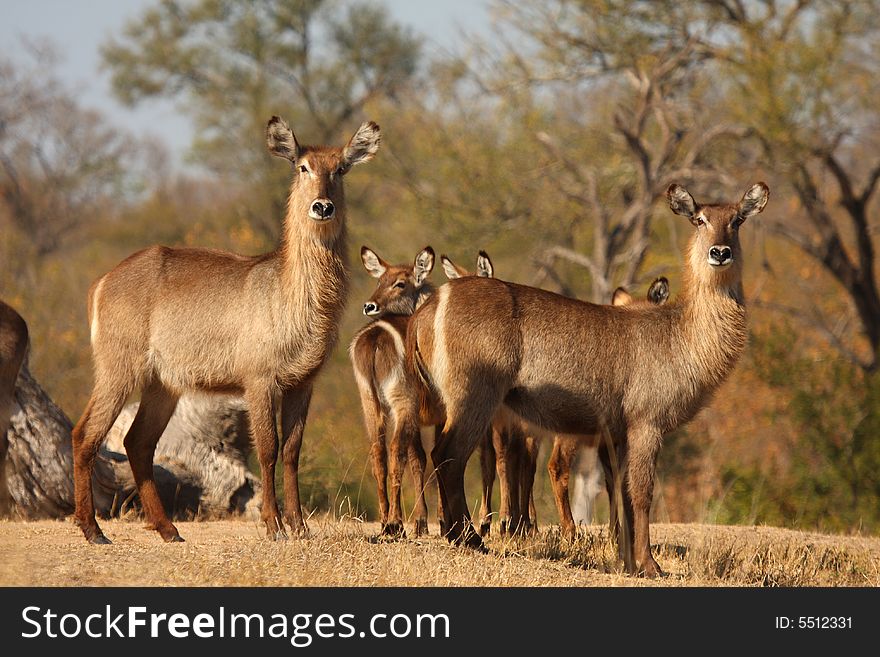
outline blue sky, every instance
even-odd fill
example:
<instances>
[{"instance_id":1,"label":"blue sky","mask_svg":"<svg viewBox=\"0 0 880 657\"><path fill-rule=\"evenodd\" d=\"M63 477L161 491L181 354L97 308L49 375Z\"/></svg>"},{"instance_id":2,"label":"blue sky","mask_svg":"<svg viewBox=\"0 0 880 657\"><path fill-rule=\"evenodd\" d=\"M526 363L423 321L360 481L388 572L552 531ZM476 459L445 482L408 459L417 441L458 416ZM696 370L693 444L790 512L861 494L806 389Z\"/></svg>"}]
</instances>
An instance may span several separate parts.
<instances>
[{"instance_id":1,"label":"blue sky","mask_svg":"<svg viewBox=\"0 0 880 657\"><path fill-rule=\"evenodd\" d=\"M192 130L189 122L176 111L172 101L147 100L134 109L127 109L114 100L110 92L109 76L99 70L99 46L146 7L154 4L154 0L0 0L0 54L13 56L20 47L19 37L34 39L49 39L58 47L61 58L60 73L66 77L84 105L99 109L113 122L128 127L141 126L144 134L158 135L169 147L175 163L179 164L191 140ZM460 44L462 29L472 32L488 31L487 0L373 0L387 6L397 20L410 26L425 37L427 52L453 49Z\"/></svg>"}]
</instances>

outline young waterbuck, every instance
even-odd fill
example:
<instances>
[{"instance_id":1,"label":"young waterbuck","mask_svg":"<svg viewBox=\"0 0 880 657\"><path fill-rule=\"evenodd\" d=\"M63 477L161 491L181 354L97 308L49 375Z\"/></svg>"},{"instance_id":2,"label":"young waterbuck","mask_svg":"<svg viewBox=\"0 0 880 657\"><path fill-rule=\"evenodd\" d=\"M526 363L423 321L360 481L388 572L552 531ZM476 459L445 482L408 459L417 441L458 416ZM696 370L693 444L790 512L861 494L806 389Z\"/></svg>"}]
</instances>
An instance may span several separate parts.
<instances>
[{"instance_id":1,"label":"young waterbuck","mask_svg":"<svg viewBox=\"0 0 880 657\"><path fill-rule=\"evenodd\" d=\"M14 400L15 383L27 353L29 338L27 326L24 319L12 308L0 300L0 518L11 514L13 501L10 495L6 475L6 461L8 450L8 432Z\"/></svg>"},{"instance_id":2,"label":"young waterbuck","mask_svg":"<svg viewBox=\"0 0 880 657\"><path fill-rule=\"evenodd\" d=\"M418 429L411 436L401 433L407 425L399 421L401 408L406 408L407 401L413 394L418 398L417 421L418 426L434 425L437 436L445 418L432 395L416 382L416 389L408 387L410 383L405 371L404 344L409 318L435 289L426 280L434 265L434 252L428 246L417 255L412 267L406 265L390 266L367 247L362 247L362 259L368 272L379 279L376 291L364 305L364 315L379 317L379 321L368 325L357 334L350 345L350 354L362 404L366 426L371 445L371 461L377 482L383 535L403 535L403 526L400 493L404 455L408 458L417 490L417 496L413 532L417 536L427 532L427 508L424 497L424 477L426 458ZM447 278L473 275L442 255L441 259ZM488 255L481 251L477 260L477 276L492 276L493 268ZM392 426L391 496L387 494L388 460L386 445L387 426Z\"/></svg>"},{"instance_id":3,"label":"young waterbuck","mask_svg":"<svg viewBox=\"0 0 880 657\"><path fill-rule=\"evenodd\" d=\"M349 351L361 401L369 441L372 470L376 480L383 534L394 536L404 534L400 494L404 453L408 455L417 494L413 532L417 536L427 532L427 509L424 497L424 476L426 456L418 435L406 442L396 429L395 401L408 393L403 387L406 383L404 368L404 344L408 319L434 290L427 278L434 266L435 252L428 246L417 254L412 265L389 265L365 245L361 250L361 257L367 273L378 279L376 290L363 306L364 315L376 319L357 333L350 344ZM388 477L388 456L385 437L391 428L391 453L390 504L387 487Z\"/></svg>"},{"instance_id":4,"label":"young waterbuck","mask_svg":"<svg viewBox=\"0 0 880 657\"><path fill-rule=\"evenodd\" d=\"M447 413L444 430L431 455L439 470L440 490L449 539L482 549L482 541L471 525L464 492L464 472L467 459L488 428L499 406L504 404L526 420L559 434L607 434L619 447L627 516L632 516L634 558L628 566L650 576L662 573L650 552L649 519L656 460L663 435L690 420L732 370L746 344L746 313L742 282L742 256L738 233L741 223L764 209L770 193L764 182L750 188L738 204L699 205L683 187L672 184L666 192L671 210L686 217L696 226L686 253L682 295L675 301L662 306L630 308L590 304L534 288L487 278L460 278L440 288L412 318L407 337L407 364L410 375L432 386Z\"/></svg>"},{"instance_id":5,"label":"young waterbuck","mask_svg":"<svg viewBox=\"0 0 880 657\"><path fill-rule=\"evenodd\" d=\"M380 144L380 129L374 122L363 123L344 147L302 147L285 121L274 116L266 126L269 152L290 162L294 172L280 246L273 252L251 258L216 250L154 246L133 254L91 285L87 302L95 376L93 393L73 433L76 520L89 542L108 543L94 518L91 473L97 451L127 398L140 390L141 404L124 442L146 517L166 542L182 540L163 509L153 480L152 461L155 447L182 393L189 391L243 395L249 410L251 431L262 471L262 518L271 537L285 536L275 493L275 467L279 448L276 424L276 403L280 396L283 443L285 519L296 534L305 532L298 487L298 459L313 383L337 339L339 322L347 297L346 222L343 176L355 165L372 159Z\"/></svg>"}]
</instances>

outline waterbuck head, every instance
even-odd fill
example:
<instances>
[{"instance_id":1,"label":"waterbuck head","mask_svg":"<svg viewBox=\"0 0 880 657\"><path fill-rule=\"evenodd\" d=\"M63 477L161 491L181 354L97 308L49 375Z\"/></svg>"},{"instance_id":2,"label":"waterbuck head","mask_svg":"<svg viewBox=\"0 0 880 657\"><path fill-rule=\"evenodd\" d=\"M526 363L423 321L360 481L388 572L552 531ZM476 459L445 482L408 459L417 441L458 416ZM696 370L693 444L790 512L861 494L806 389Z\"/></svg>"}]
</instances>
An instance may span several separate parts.
<instances>
[{"instance_id":1,"label":"waterbuck head","mask_svg":"<svg viewBox=\"0 0 880 657\"><path fill-rule=\"evenodd\" d=\"M494 274L494 267L489 257L485 251L479 251L476 263L476 274L456 264L445 255L441 255L441 262L446 276L450 280L473 275L480 277L492 278Z\"/></svg>"},{"instance_id":2,"label":"waterbuck head","mask_svg":"<svg viewBox=\"0 0 880 657\"><path fill-rule=\"evenodd\" d=\"M333 234L340 230L345 218L343 177L354 165L371 160L378 149L381 139L380 127L374 122L364 122L344 147L313 146L301 146L287 123L278 116L272 116L267 127L267 143L270 154L289 160L295 172L289 198L289 215L305 218L327 227L326 232Z\"/></svg>"},{"instance_id":3,"label":"waterbuck head","mask_svg":"<svg viewBox=\"0 0 880 657\"><path fill-rule=\"evenodd\" d=\"M676 184L670 185L666 193L670 208L677 214L687 217L696 228L689 247L690 267L694 275L707 280L712 276L734 280L741 274L741 251L738 233L739 228L746 219L763 211L769 197L769 188L765 183L759 182L752 186L737 204L698 204L686 189Z\"/></svg>"},{"instance_id":4,"label":"waterbuck head","mask_svg":"<svg viewBox=\"0 0 880 657\"><path fill-rule=\"evenodd\" d=\"M648 290L646 297L647 302L654 305L663 305L668 300L670 292L668 279L664 277L659 277L654 280ZM613 306L624 306L633 304L635 301L629 292L623 287L617 287L614 292L611 301Z\"/></svg>"},{"instance_id":5,"label":"waterbuck head","mask_svg":"<svg viewBox=\"0 0 880 657\"><path fill-rule=\"evenodd\" d=\"M363 314L369 317L376 317L387 314L411 315L432 290L427 278L433 268L435 255L433 249L429 246L421 250L416 256L412 265L390 265L369 248L364 245L361 249L361 258L365 268L370 275L378 279L377 288L373 294L363 306Z\"/></svg>"}]
</instances>

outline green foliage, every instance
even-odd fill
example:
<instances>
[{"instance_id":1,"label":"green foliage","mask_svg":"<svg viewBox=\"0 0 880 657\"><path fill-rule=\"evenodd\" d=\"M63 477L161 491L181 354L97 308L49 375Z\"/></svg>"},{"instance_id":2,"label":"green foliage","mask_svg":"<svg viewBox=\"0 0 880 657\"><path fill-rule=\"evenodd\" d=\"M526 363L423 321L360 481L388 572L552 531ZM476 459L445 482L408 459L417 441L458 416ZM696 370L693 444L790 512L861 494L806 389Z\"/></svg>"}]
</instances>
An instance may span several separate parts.
<instances>
[{"instance_id":1,"label":"green foliage","mask_svg":"<svg viewBox=\"0 0 880 657\"><path fill-rule=\"evenodd\" d=\"M721 470L725 492L720 502L719 519L725 522L756 522L839 531L876 530L880 527L880 508L876 505L880 492L880 374L865 372L852 363L838 359L822 359L804 356L791 349L797 342L793 329L784 326L767 337L753 337L754 368L767 383L790 393L789 412L800 433L785 467L775 464L742 466L727 463Z\"/></svg>"}]
</instances>

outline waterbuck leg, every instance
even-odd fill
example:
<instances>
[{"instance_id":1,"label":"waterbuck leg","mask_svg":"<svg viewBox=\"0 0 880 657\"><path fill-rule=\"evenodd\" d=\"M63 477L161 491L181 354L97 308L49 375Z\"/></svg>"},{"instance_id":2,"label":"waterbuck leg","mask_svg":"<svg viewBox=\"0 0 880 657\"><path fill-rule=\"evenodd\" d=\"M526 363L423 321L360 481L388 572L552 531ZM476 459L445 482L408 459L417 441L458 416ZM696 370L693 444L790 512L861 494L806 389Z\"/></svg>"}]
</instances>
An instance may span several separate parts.
<instances>
[{"instance_id":1,"label":"waterbuck leg","mask_svg":"<svg viewBox=\"0 0 880 657\"><path fill-rule=\"evenodd\" d=\"M472 525L464 490L464 474L467 461L480 439L489 428L489 418L485 417L482 422L477 421L467 425L460 423L448 423L441 439L432 452L432 458L438 469L438 477L444 501L444 518L447 529L447 539L451 542L483 551L486 551L481 538Z\"/></svg>"},{"instance_id":2,"label":"waterbuck leg","mask_svg":"<svg viewBox=\"0 0 880 657\"><path fill-rule=\"evenodd\" d=\"M415 537L428 534L427 513L427 506L425 498L425 472L427 460L426 454L422 444L420 432L417 432L410 441L408 449L408 459L416 491L415 514L413 533Z\"/></svg>"},{"instance_id":3,"label":"waterbuck leg","mask_svg":"<svg viewBox=\"0 0 880 657\"><path fill-rule=\"evenodd\" d=\"M571 466L577 451L576 445L572 441L557 437L554 441L551 456L548 462L548 469L557 509L559 514L562 534L570 538L574 538L576 529L570 505L569 488Z\"/></svg>"},{"instance_id":4,"label":"waterbuck leg","mask_svg":"<svg viewBox=\"0 0 880 657\"><path fill-rule=\"evenodd\" d=\"M130 386L96 385L91 397L79 421L72 431L72 442L74 469L75 511L75 521L89 542L97 544L106 544L111 542L104 536L96 521L92 491L92 473L94 462L101 445L132 390ZM100 376L96 376L96 381L101 381Z\"/></svg>"},{"instance_id":5,"label":"waterbuck leg","mask_svg":"<svg viewBox=\"0 0 880 657\"><path fill-rule=\"evenodd\" d=\"M496 455L491 432L487 432L480 443L480 455L482 490L481 507L480 535L484 537L489 535L491 526L492 502L492 495L496 470Z\"/></svg>"},{"instance_id":6,"label":"waterbuck leg","mask_svg":"<svg viewBox=\"0 0 880 657\"><path fill-rule=\"evenodd\" d=\"M296 388L284 391L282 397L282 431L284 438L283 452L284 474L285 518L293 533L299 536L308 536L308 529L305 523L301 507L298 478L299 461L303 435L312 393L312 385L309 381Z\"/></svg>"},{"instance_id":7,"label":"waterbuck leg","mask_svg":"<svg viewBox=\"0 0 880 657\"><path fill-rule=\"evenodd\" d=\"M617 460L612 461L608 447L603 440L599 442L598 449L598 455L604 471L605 485L608 498L609 508L609 533L610 539L619 545L618 503L615 486L616 472L619 468ZM619 546L619 552L622 556L622 551Z\"/></svg>"},{"instance_id":8,"label":"waterbuck leg","mask_svg":"<svg viewBox=\"0 0 880 657\"><path fill-rule=\"evenodd\" d=\"M438 524L441 537L445 537L448 532L444 512L444 495L442 487L440 485L438 463L435 456L436 450L442 439L443 425L438 423L434 428L434 443L432 449L432 465L434 469L433 478L437 484L438 492Z\"/></svg>"},{"instance_id":9,"label":"waterbuck leg","mask_svg":"<svg viewBox=\"0 0 880 657\"><path fill-rule=\"evenodd\" d=\"M249 413L251 437L256 450L261 470L262 498L261 517L266 526L268 537L275 539L286 538L281 516L278 508L275 491L275 471L278 453L278 439L275 412L275 400L273 392L268 386L260 386L246 390L245 396Z\"/></svg>"},{"instance_id":10,"label":"waterbuck leg","mask_svg":"<svg viewBox=\"0 0 880 657\"><path fill-rule=\"evenodd\" d=\"M535 515L533 500L533 488L537 465L537 446L534 440L524 435L520 435L522 447L520 458L519 484L518 488L520 516L518 531L524 535L531 534L537 530L536 523L532 519Z\"/></svg>"},{"instance_id":11,"label":"waterbuck leg","mask_svg":"<svg viewBox=\"0 0 880 657\"><path fill-rule=\"evenodd\" d=\"M373 473L377 483L377 494L380 511L380 521L383 532L388 522L388 513L389 505L387 491L387 452L384 428L377 432L375 439L371 440L370 455Z\"/></svg>"},{"instance_id":12,"label":"waterbuck leg","mask_svg":"<svg viewBox=\"0 0 880 657\"><path fill-rule=\"evenodd\" d=\"M519 495L518 491L519 477L518 478L519 468L518 450L506 428L499 428L494 426L491 428L496 456L496 466L498 474L501 501L499 510L500 530L501 535L514 532L519 514Z\"/></svg>"},{"instance_id":13,"label":"waterbuck leg","mask_svg":"<svg viewBox=\"0 0 880 657\"><path fill-rule=\"evenodd\" d=\"M177 529L168 518L160 498L153 476L153 462L156 446L176 408L179 396L165 389L160 383L154 383L144 389L136 415L123 441L145 516L149 523L148 527L157 531L166 542L183 542Z\"/></svg>"},{"instance_id":14,"label":"waterbuck leg","mask_svg":"<svg viewBox=\"0 0 880 657\"><path fill-rule=\"evenodd\" d=\"M627 491L631 500L633 515L633 540L634 556L639 568L639 573L649 577L656 577L662 575L662 571L650 552L649 517L652 500L655 469L661 438L658 431L652 427L630 428L627 437L627 455L626 459Z\"/></svg>"},{"instance_id":15,"label":"waterbuck leg","mask_svg":"<svg viewBox=\"0 0 880 657\"><path fill-rule=\"evenodd\" d=\"M384 534L394 537L405 537L401 499L402 476L409 446L413 440L413 433L418 434L418 428L413 426L393 410L395 408L393 400L391 404L392 412L391 422L392 432L390 442L389 456L390 470L388 522L383 530Z\"/></svg>"}]
</instances>

